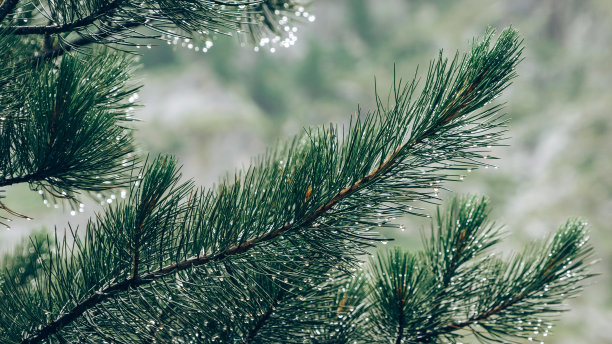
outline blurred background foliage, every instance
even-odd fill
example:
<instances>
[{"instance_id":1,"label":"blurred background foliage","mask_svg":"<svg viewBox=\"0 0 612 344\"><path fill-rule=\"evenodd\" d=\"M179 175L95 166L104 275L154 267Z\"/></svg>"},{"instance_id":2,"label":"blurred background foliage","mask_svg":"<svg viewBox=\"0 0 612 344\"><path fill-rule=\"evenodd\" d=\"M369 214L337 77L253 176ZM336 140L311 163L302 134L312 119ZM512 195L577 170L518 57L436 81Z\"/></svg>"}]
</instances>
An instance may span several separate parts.
<instances>
[{"instance_id":1,"label":"blurred background foliage","mask_svg":"<svg viewBox=\"0 0 612 344\"><path fill-rule=\"evenodd\" d=\"M316 22L298 26L298 43L290 49L279 48L273 53L263 47L259 53L229 37L216 37L206 53L189 48L188 42L142 48L140 79L145 85L141 93L136 137L143 152L166 152L176 154L184 165L184 173L204 185L212 185L218 177L248 163L250 158L280 140L302 132L304 127L332 122L346 124L359 105L365 110L373 108L375 76L379 94L386 94L392 84L394 64L399 77L411 79L417 64L423 70L441 48L450 56L458 49L467 49L472 37L482 35L486 27L502 28L512 24L524 37L525 59L519 67L519 76L502 98L511 119L508 146L495 149L498 168L471 172L462 184L450 185L454 192L484 193L492 199L493 217L507 226L513 240L508 248L515 248L553 231L569 216L580 216L589 220L593 242L601 261L595 268L601 274L580 298L571 302L572 312L564 314L548 343L612 343L612 334L606 329L612 321L612 120L612 2L608 0L339 0L329 1L317 0L307 9L317 17ZM15 210L35 217L35 221L15 221L11 230L0 232L0 246L4 251L15 245L19 238L42 226L64 228L67 222L82 223L98 209L92 201L87 211L74 217L67 216L69 210L45 208L37 195L20 186L7 191L7 199ZM421 227L429 225L424 219L402 218L407 231L388 234L399 239L389 244L418 248ZM25 245L17 250L30 250Z\"/></svg>"}]
</instances>

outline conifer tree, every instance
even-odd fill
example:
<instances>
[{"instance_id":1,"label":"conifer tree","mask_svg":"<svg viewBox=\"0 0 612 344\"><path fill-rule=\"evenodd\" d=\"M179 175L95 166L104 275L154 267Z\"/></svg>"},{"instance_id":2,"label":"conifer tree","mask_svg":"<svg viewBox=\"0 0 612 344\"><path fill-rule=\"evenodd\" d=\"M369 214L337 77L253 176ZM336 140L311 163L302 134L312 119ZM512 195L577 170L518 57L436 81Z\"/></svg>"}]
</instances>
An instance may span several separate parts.
<instances>
[{"instance_id":1,"label":"conifer tree","mask_svg":"<svg viewBox=\"0 0 612 344\"><path fill-rule=\"evenodd\" d=\"M36 235L3 258L0 276L0 343L443 343L475 338L485 343L545 339L563 301L580 291L592 253L584 221L568 220L551 239L501 260L492 249L501 240L501 229L488 219L487 199L475 196L457 197L438 209L419 253L397 249L381 252L363 264L376 241L387 240L375 232L380 227L395 227L395 218L409 214L426 216L422 204L439 202L438 190L462 179L463 171L489 165L489 148L504 139L506 121L494 99L509 86L521 57L522 43L515 29L505 29L496 39L490 30L465 52L448 59L442 52L430 63L423 82L395 80L388 98L377 97L374 111L357 113L345 129L333 125L312 129L252 160L251 166L205 190L183 180L177 160L170 156L144 158L136 154L132 137L132 102L139 86L132 81L133 60L128 52L138 45L185 36L209 44L212 33L236 34L256 44L290 46L296 39L284 26L307 13L293 0L97 0L39 1L5 0L0 3L1 42L0 105L0 188L24 182L48 199L75 203L90 192L112 192L122 186L130 191L81 228L69 228L50 237ZM7 199L1 199L0 208L3 224L20 214L12 210Z\"/></svg>"}]
</instances>

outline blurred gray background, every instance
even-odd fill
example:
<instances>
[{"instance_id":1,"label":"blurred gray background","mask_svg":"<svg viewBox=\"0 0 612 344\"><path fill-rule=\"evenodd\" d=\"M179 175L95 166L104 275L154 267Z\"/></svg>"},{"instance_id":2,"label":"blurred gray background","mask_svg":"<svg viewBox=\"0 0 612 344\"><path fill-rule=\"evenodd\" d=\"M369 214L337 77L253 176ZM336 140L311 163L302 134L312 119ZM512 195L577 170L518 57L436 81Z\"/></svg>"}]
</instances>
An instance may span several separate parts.
<instances>
[{"instance_id":1,"label":"blurred gray background","mask_svg":"<svg viewBox=\"0 0 612 344\"><path fill-rule=\"evenodd\" d=\"M587 219L591 226L591 240L601 261L594 267L601 275L594 279L581 297L570 302L571 312L564 314L546 343L612 343L612 259L612 33L612 0L517 0L507 1L473 0L317 0L305 10L316 16L316 22L298 25L297 43L289 49L277 47L275 53L263 48L258 52L248 45L242 47L237 39L216 36L207 52L203 53L204 42L185 42L142 49L140 79L144 84L139 101L144 106L138 109L137 139L143 151L176 154L184 165L184 175L203 185L211 185L222 175L248 164L250 158L281 140L302 132L304 127L329 123L344 123L360 104L365 111L374 105L374 76L382 95L392 86L394 63L399 77L410 79L417 65L423 70L441 48L450 56L458 49L466 51L473 36L481 36L488 26L501 29L510 25L519 30L524 40L524 60L518 68L519 76L499 101L508 103L505 109L511 119L509 146L495 149L498 168L471 172L464 183L448 185L455 192L484 193L492 199L493 217L509 231L507 249L519 249L525 244L554 231L567 217L579 216ZM33 228L64 228L67 223L82 223L98 209L91 201L83 212L72 218L67 210L46 208L37 195L20 186L8 191L11 208L34 217L35 221L14 221L11 230L0 232L0 248L6 250ZM421 219L405 218L406 232L392 232L397 246L420 248L419 229L427 223Z\"/></svg>"}]
</instances>

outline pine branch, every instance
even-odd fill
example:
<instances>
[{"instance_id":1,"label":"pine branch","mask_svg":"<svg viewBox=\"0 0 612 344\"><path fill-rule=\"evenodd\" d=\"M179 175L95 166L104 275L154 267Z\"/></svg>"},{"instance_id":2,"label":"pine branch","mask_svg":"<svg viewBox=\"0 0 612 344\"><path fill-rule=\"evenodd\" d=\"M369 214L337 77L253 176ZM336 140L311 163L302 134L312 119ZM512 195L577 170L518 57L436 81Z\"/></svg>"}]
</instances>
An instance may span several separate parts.
<instances>
[{"instance_id":1,"label":"pine branch","mask_svg":"<svg viewBox=\"0 0 612 344\"><path fill-rule=\"evenodd\" d=\"M114 11L121 9L121 7L129 3L129 0L112 0L101 6L91 13L77 20L59 25L54 24L46 25L11 26L12 34L17 35L44 35L55 34L78 31L78 29L92 25L103 17L111 17ZM243 3L238 3L218 1L208 0L210 3L221 6L233 7L238 8L238 6L253 6L256 4L261 4L261 1L243 1ZM143 26L147 20L136 23L128 22L124 24L130 24L134 27Z\"/></svg>"},{"instance_id":2,"label":"pine branch","mask_svg":"<svg viewBox=\"0 0 612 344\"><path fill-rule=\"evenodd\" d=\"M471 197L454 201L446 218L438 217L437 230L432 232L432 237L426 245L426 250L415 257L398 249L380 255L372 264L370 285L368 289L373 295L369 302L377 313L371 314L379 336L398 343L405 341L419 343L446 341L455 342L466 335L466 331L484 342L507 342L507 338L522 338L532 340L538 334L546 334L550 325L541 321L564 309L560 305L562 301L577 294L581 289L580 282L593 276L587 272L587 265L593 249L588 245L584 222L574 220L568 221L547 244L533 246L506 262L502 262L491 255L484 255L484 250L498 242L498 235L487 222L486 201ZM463 250L457 248L457 243L467 243ZM359 326L373 326L366 323L355 323ZM522 323L534 325L522 327Z\"/></svg>"},{"instance_id":3,"label":"pine branch","mask_svg":"<svg viewBox=\"0 0 612 344\"><path fill-rule=\"evenodd\" d=\"M2 99L8 101L0 125L0 165L4 166L0 172L0 187L26 182L42 193L43 197L48 198L75 200L80 192L109 190L126 185L130 180L132 146L130 132L126 126L130 119L126 113L132 104L124 100L137 91L139 87L130 87L126 80L131 76L127 60L116 55L103 53L86 63L77 56L63 59L58 66L48 61L43 61L35 68L25 68L23 63L10 61L6 66L1 79L4 84Z\"/></svg>"},{"instance_id":4,"label":"pine branch","mask_svg":"<svg viewBox=\"0 0 612 344\"><path fill-rule=\"evenodd\" d=\"M515 322L513 312L517 312L520 319L524 319L533 314L543 314L553 311L549 308L558 303L555 297L569 298L580 290L578 283L582 280L593 276L585 272L584 260L589 258L592 249L584 245L585 241L584 224L570 221L565 226L561 227L553 241L570 249L560 249L553 243L546 249L535 250L538 257L550 257L545 264L541 265L537 262L519 262L531 269L536 269L540 271L534 280L529 271L522 271L518 273L510 271L502 271L500 281L493 281L492 284L497 283L518 287L512 294L503 294L497 290L498 295L504 295L503 299L487 306L487 309L475 314L463 321L457 321L433 330L417 339L421 342L428 342L433 338L441 336L464 329L469 329L478 336L485 338L485 334L472 328L478 325L495 337L502 338L509 336L523 337L520 326L518 331L512 329L509 323ZM495 317L499 319L490 325L483 322ZM506 278L505 276L516 276L516 280ZM511 321L504 321L504 317L510 317ZM572 280L569 282L563 282L567 278ZM570 261L571 266L563 265ZM547 295L551 289L556 291ZM515 261L512 266L519 266ZM495 289L488 289L489 294ZM527 322L527 319L519 322ZM547 301L542 300L547 297Z\"/></svg>"},{"instance_id":5,"label":"pine branch","mask_svg":"<svg viewBox=\"0 0 612 344\"><path fill-rule=\"evenodd\" d=\"M292 40L293 33L288 34L278 26L289 24L289 18L299 17L303 10L299 2L287 0L246 0L229 2L212 0L146 1L136 2L132 0L112 0L94 4L72 1L50 3L48 7L36 7L33 11L34 15L29 21L30 25L12 25L6 26L9 35L20 36L52 35L64 43L50 51L46 50L35 55L34 60L57 57L68 51L91 44L98 44L116 47L136 45L135 40L147 39L152 40L160 39L159 35L171 37L202 37L207 39L214 33L228 34L247 32L252 42L259 44L261 38L270 34ZM145 28L154 31L156 35L143 33L139 28Z\"/></svg>"}]
</instances>

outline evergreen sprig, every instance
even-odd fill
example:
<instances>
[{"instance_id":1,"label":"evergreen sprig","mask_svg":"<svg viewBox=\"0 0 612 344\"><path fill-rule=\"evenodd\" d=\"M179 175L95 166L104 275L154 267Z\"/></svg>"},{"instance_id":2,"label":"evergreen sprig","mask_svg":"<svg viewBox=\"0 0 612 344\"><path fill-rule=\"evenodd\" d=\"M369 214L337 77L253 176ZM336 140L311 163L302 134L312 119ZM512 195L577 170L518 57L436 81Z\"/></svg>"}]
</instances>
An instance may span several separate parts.
<instances>
[{"instance_id":1,"label":"evergreen sprig","mask_svg":"<svg viewBox=\"0 0 612 344\"><path fill-rule=\"evenodd\" d=\"M51 62L43 62L34 68L24 68L21 62L6 65L1 77L4 87L0 100L4 106L0 123L0 188L19 183L28 183L48 200L66 199L75 200L75 196L84 191L96 192L124 186L129 184L133 150L131 132L128 127L130 103L126 99L139 89L128 85L131 75L130 61L114 53L102 52L88 61L76 56L65 56L57 66ZM11 213L10 209L0 202L0 208Z\"/></svg>"},{"instance_id":2,"label":"evergreen sprig","mask_svg":"<svg viewBox=\"0 0 612 344\"><path fill-rule=\"evenodd\" d=\"M279 40L292 36L284 28L292 21L297 21L303 12L304 2L292 0L146 0L142 1L128 0L70 0L68 1L38 1L34 2L4 1L0 7L0 22L4 19L8 22L4 27L16 36L37 37L43 50L34 54L39 57L54 58L74 49L78 50L92 43L97 44L112 45L116 48L123 46L139 46L138 40L167 39L174 37L209 39L216 34L229 35L237 33L246 35L257 45L264 36Z\"/></svg>"}]
</instances>

